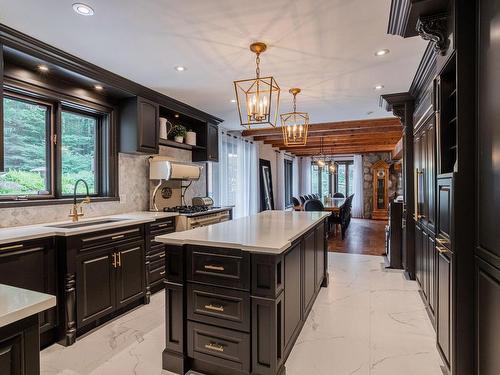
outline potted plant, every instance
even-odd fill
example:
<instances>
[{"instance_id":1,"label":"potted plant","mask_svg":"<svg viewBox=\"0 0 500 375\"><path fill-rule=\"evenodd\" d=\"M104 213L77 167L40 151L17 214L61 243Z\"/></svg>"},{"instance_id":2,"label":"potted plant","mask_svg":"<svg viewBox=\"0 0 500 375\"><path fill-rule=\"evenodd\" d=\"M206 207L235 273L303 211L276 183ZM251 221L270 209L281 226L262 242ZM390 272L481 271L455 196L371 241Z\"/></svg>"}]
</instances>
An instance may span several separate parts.
<instances>
[{"instance_id":1,"label":"potted plant","mask_svg":"<svg viewBox=\"0 0 500 375\"><path fill-rule=\"evenodd\" d=\"M184 139L185 136L187 132L185 127L181 125L177 125L172 129L171 133L174 138L175 142L182 143L183 143Z\"/></svg>"},{"instance_id":2,"label":"potted plant","mask_svg":"<svg viewBox=\"0 0 500 375\"><path fill-rule=\"evenodd\" d=\"M190 129L189 130L186 134L186 144L194 146L196 146L196 133Z\"/></svg>"}]
</instances>

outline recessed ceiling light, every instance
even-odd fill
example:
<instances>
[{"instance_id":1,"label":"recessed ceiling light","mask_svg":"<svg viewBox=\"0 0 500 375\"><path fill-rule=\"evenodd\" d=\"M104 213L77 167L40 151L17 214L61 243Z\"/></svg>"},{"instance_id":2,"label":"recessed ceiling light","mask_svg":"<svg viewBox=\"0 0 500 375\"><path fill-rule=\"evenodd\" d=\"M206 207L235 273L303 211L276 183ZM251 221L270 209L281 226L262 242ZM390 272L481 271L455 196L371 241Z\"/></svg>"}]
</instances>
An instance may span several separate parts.
<instances>
[{"instance_id":1,"label":"recessed ceiling light","mask_svg":"<svg viewBox=\"0 0 500 375\"><path fill-rule=\"evenodd\" d=\"M230 102L232 103L236 103L236 99L231 99Z\"/></svg>"},{"instance_id":2,"label":"recessed ceiling light","mask_svg":"<svg viewBox=\"0 0 500 375\"><path fill-rule=\"evenodd\" d=\"M382 85L377 85L373 88L376 90L380 90L384 88L384 86Z\"/></svg>"},{"instance_id":3,"label":"recessed ceiling light","mask_svg":"<svg viewBox=\"0 0 500 375\"><path fill-rule=\"evenodd\" d=\"M73 6L72 5L74 11L80 15L87 16L91 16L94 14L94 10L89 6L85 4L81 3L74 3Z\"/></svg>"},{"instance_id":4,"label":"recessed ceiling light","mask_svg":"<svg viewBox=\"0 0 500 375\"><path fill-rule=\"evenodd\" d=\"M49 68L45 65L39 65L38 68L39 71L44 72L48 72L49 70Z\"/></svg>"},{"instance_id":5,"label":"recessed ceiling light","mask_svg":"<svg viewBox=\"0 0 500 375\"><path fill-rule=\"evenodd\" d=\"M180 115L179 114L175 114L174 116L175 118L179 118Z\"/></svg>"},{"instance_id":6,"label":"recessed ceiling light","mask_svg":"<svg viewBox=\"0 0 500 375\"><path fill-rule=\"evenodd\" d=\"M100 91L104 90L103 89L103 86L98 84L94 85L95 90Z\"/></svg>"},{"instance_id":7,"label":"recessed ceiling light","mask_svg":"<svg viewBox=\"0 0 500 375\"><path fill-rule=\"evenodd\" d=\"M389 53L391 51L388 49L382 49L375 52L376 57L377 56L383 56Z\"/></svg>"},{"instance_id":8,"label":"recessed ceiling light","mask_svg":"<svg viewBox=\"0 0 500 375\"><path fill-rule=\"evenodd\" d=\"M179 72L182 72L186 70L187 69L183 66L176 66L174 69Z\"/></svg>"}]
</instances>

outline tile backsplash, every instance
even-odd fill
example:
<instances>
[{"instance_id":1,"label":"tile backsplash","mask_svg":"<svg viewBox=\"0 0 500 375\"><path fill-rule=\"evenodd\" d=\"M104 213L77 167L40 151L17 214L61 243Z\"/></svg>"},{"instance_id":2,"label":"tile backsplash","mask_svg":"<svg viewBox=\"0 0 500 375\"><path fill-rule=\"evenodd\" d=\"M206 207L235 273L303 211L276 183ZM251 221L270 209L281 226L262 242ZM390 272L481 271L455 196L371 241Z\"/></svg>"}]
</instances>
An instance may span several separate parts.
<instances>
[{"instance_id":1,"label":"tile backsplash","mask_svg":"<svg viewBox=\"0 0 500 375\"><path fill-rule=\"evenodd\" d=\"M84 206L85 217L92 217L117 214L135 211L144 211L149 209L149 181L148 156L125 154L119 153L119 187L120 201L92 203ZM68 215L72 204L64 205L54 205L13 208L6 208L0 209L0 228L69 220ZM191 151L160 147L160 155L168 156L180 161L191 161ZM186 201L189 205L193 196L206 194L206 183L205 172L199 181L194 182L186 194Z\"/></svg>"}]
</instances>

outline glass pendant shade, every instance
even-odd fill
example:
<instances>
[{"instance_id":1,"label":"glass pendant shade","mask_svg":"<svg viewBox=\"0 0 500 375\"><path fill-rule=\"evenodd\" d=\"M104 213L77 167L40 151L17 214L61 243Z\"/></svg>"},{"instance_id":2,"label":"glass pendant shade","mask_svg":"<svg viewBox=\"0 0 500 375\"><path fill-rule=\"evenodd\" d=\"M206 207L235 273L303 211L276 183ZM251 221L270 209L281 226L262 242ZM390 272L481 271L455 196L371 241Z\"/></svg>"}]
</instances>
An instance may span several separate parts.
<instances>
[{"instance_id":1,"label":"glass pendant shade","mask_svg":"<svg viewBox=\"0 0 500 375\"><path fill-rule=\"evenodd\" d=\"M286 146L305 146L307 142L307 136L309 125L309 115L305 112L296 112L296 95L302 91L298 88L293 88L288 91L293 95L293 112L281 114L281 124L283 135L283 141Z\"/></svg>"},{"instance_id":2,"label":"glass pendant shade","mask_svg":"<svg viewBox=\"0 0 500 375\"><path fill-rule=\"evenodd\" d=\"M234 81L236 98L241 125L249 129L255 125L269 125L276 127L278 117L280 93L280 89L274 77L260 77L260 54L266 50L267 46L264 43L258 42L250 45L250 50L256 54L256 78Z\"/></svg>"}]
</instances>

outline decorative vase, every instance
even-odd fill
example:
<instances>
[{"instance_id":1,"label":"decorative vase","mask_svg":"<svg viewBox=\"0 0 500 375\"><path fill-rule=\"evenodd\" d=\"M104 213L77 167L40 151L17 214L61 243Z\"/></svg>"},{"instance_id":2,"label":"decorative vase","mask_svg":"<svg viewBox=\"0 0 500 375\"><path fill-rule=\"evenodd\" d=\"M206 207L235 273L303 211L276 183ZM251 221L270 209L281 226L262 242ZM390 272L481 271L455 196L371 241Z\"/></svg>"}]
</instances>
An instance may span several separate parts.
<instances>
[{"instance_id":1,"label":"decorative vase","mask_svg":"<svg viewBox=\"0 0 500 375\"><path fill-rule=\"evenodd\" d=\"M184 139L184 137L182 136L175 136L174 138L175 142L179 143L183 143Z\"/></svg>"},{"instance_id":2,"label":"decorative vase","mask_svg":"<svg viewBox=\"0 0 500 375\"><path fill-rule=\"evenodd\" d=\"M192 131L188 131L186 134L186 144L194 146L196 146L196 133Z\"/></svg>"},{"instance_id":3,"label":"decorative vase","mask_svg":"<svg viewBox=\"0 0 500 375\"><path fill-rule=\"evenodd\" d=\"M160 126L160 138L165 139L167 138L167 119L162 117L159 118Z\"/></svg>"}]
</instances>

